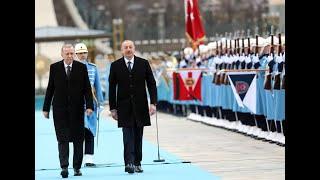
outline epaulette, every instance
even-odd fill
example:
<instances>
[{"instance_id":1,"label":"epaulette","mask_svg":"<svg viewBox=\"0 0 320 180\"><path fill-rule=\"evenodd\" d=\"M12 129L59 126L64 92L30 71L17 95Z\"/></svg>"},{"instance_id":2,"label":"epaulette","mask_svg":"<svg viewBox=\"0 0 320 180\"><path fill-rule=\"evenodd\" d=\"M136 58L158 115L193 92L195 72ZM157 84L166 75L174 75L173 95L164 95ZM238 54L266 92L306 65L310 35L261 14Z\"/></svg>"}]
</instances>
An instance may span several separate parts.
<instances>
[{"instance_id":1,"label":"epaulette","mask_svg":"<svg viewBox=\"0 0 320 180\"><path fill-rule=\"evenodd\" d=\"M96 64L89 62L87 63L94 66L96 66Z\"/></svg>"}]
</instances>

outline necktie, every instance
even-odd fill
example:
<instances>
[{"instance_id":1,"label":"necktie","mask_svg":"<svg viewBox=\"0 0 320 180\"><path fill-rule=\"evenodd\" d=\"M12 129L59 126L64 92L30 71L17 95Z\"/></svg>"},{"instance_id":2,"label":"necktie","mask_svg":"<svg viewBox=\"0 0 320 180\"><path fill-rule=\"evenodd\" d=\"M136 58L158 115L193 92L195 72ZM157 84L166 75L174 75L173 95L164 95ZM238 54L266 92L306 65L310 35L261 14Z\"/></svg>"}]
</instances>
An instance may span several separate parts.
<instances>
[{"instance_id":1,"label":"necktie","mask_svg":"<svg viewBox=\"0 0 320 180\"><path fill-rule=\"evenodd\" d=\"M128 65L128 69L130 73L132 69L131 68L131 62L129 60Z\"/></svg>"},{"instance_id":2,"label":"necktie","mask_svg":"<svg viewBox=\"0 0 320 180\"><path fill-rule=\"evenodd\" d=\"M68 64L67 69L67 76L69 79L71 72L71 68Z\"/></svg>"}]
</instances>

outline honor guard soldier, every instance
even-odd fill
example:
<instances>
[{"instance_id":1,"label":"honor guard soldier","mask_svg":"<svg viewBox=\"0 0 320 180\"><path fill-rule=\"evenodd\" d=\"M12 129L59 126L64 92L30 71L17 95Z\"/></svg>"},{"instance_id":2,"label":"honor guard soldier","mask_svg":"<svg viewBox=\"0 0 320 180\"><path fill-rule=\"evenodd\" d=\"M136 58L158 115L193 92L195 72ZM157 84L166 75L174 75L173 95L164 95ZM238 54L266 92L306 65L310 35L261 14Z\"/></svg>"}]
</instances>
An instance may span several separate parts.
<instances>
[{"instance_id":1,"label":"honor guard soldier","mask_svg":"<svg viewBox=\"0 0 320 180\"><path fill-rule=\"evenodd\" d=\"M97 123L99 115L99 107L102 103L103 105L104 100L100 83L100 80L98 70L96 65L92 63L88 62L88 50L85 44L83 43L79 43L75 45L75 52L79 60L87 66L88 74L93 96L94 106L94 112L89 116L85 115L84 122L85 120L85 153L84 160L85 166L91 167L95 167L97 165L95 165L93 160L94 150L94 137L96 136L97 128Z\"/></svg>"}]
</instances>

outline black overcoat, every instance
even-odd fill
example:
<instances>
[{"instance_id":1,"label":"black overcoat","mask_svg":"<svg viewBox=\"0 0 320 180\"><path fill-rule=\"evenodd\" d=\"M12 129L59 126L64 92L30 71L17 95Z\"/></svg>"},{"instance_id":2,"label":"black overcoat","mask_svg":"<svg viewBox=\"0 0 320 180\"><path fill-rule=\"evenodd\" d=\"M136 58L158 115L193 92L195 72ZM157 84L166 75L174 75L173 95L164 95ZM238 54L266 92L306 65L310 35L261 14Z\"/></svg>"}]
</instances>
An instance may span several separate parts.
<instances>
[{"instance_id":1,"label":"black overcoat","mask_svg":"<svg viewBox=\"0 0 320 180\"><path fill-rule=\"evenodd\" d=\"M151 126L149 111L146 86L150 96L150 104L156 104L157 100L157 93L156 84L149 62L146 60L136 56L134 56L134 64L130 73L123 57L115 61L111 64L109 78L109 100L110 110L116 109L118 114L118 127L134 127L134 121L136 121L137 126Z\"/></svg>"},{"instance_id":2,"label":"black overcoat","mask_svg":"<svg viewBox=\"0 0 320 180\"><path fill-rule=\"evenodd\" d=\"M49 80L47 88L43 107L43 111L50 111L51 102L52 102L54 123L56 135L58 141L67 141L71 142L76 141L83 141L84 137L84 106L93 110L93 104L91 88L88 76L87 68L86 68L85 64L75 60L73 61L71 73L69 80L66 74L64 65L63 60L50 65L50 69Z\"/></svg>"}]
</instances>

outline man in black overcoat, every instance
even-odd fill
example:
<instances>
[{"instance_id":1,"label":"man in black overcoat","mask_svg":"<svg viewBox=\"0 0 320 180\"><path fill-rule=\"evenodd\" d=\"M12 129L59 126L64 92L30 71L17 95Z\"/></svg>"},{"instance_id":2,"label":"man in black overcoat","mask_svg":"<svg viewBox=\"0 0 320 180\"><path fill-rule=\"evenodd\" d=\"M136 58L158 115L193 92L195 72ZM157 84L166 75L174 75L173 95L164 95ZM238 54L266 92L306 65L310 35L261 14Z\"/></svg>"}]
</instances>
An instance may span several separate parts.
<instances>
[{"instance_id":1,"label":"man in black overcoat","mask_svg":"<svg viewBox=\"0 0 320 180\"><path fill-rule=\"evenodd\" d=\"M52 103L54 125L58 144L60 167L62 168L61 175L64 179L68 177L69 155L69 142L73 142L74 151L73 160L74 176L81 176L82 174L80 170L83 158L84 125L84 110L86 107L86 112L89 116L93 111L92 94L86 66L82 63L74 60L74 47L70 44L64 44L61 51L62 60L55 63L51 64L48 84L44 101L43 109L43 113L46 118L49 118L50 107Z\"/></svg>"},{"instance_id":2,"label":"man in black overcoat","mask_svg":"<svg viewBox=\"0 0 320 180\"><path fill-rule=\"evenodd\" d=\"M154 114L156 110L157 94L156 84L149 62L142 58L135 56L135 47L133 42L129 40L125 40L121 45L121 50L123 57L115 61L111 65L109 79L109 102L111 114L114 119L118 121L118 127L122 127L123 135L124 154L125 172L132 173L136 172L140 173L143 172L141 165L142 155L142 139L144 126L150 126L150 115ZM147 86L150 98L150 107L148 103L146 87Z\"/></svg>"}]
</instances>

